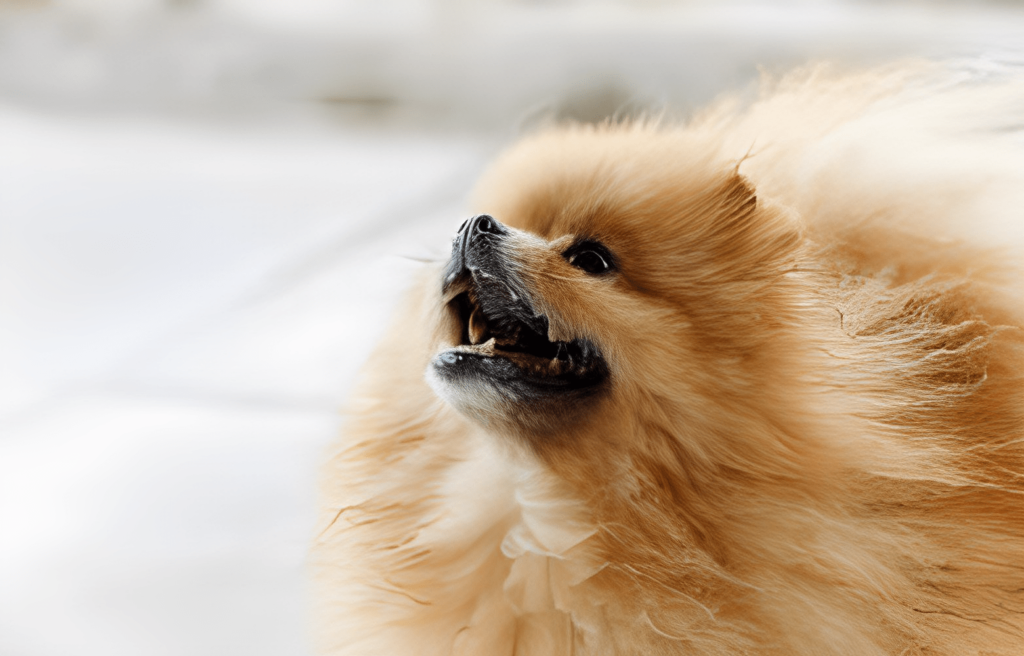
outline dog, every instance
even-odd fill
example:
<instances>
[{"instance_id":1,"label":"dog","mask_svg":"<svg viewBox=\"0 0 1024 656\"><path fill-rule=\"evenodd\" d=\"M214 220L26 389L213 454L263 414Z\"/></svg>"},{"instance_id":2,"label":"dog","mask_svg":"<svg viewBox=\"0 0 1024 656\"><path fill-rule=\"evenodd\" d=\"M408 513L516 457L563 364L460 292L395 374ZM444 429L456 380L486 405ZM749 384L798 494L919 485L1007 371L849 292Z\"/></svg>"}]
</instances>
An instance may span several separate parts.
<instances>
[{"instance_id":1,"label":"dog","mask_svg":"<svg viewBox=\"0 0 1024 656\"><path fill-rule=\"evenodd\" d=\"M322 518L313 550L320 650L329 654L544 656L576 654L947 655L1024 653L1024 243L1023 88L1016 70L976 72L916 64L845 75L817 66L765 83L757 99L726 98L682 124L650 119L550 126L529 135L501 155L477 186L473 214L457 231L450 258L425 268L369 362L351 402L345 435L324 469Z\"/></svg>"}]
</instances>

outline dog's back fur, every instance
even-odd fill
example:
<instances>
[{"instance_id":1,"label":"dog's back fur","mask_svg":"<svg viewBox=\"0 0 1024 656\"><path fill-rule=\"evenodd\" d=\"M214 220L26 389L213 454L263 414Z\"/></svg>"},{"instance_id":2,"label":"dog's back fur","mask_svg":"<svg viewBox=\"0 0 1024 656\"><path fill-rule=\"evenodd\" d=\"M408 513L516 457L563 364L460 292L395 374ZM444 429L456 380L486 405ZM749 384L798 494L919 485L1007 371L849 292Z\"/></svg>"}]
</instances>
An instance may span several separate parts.
<instances>
[{"instance_id":1,"label":"dog's back fur","mask_svg":"<svg viewBox=\"0 0 1024 656\"><path fill-rule=\"evenodd\" d=\"M691 272L716 304L696 321L709 342L736 343L734 362L689 345L684 355L704 368L685 393L661 384L656 366L642 373L649 390L663 386L664 403L634 398L627 459L611 461L576 448L539 453L490 434L440 401L423 380L437 337L429 329L440 306L437 268L426 270L363 375L342 442L325 470L322 522L314 549L321 647L328 654L627 654L944 655L1024 653L1024 142L1024 79L1013 71L957 73L921 65L840 77L817 67L768 84L753 103L728 98L682 127L646 122L557 128L527 138L500 159L478 188L477 208L500 216L547 216L556 202L587 197L586 184L558 182L561 171L588 166L597 189L621 185L644 203L658 203L660 175L701 181L715 210L715 228L700 235L708 260ZM679 274L666 266L650 283L670 285Z\"/></svg>"}]
</instances>

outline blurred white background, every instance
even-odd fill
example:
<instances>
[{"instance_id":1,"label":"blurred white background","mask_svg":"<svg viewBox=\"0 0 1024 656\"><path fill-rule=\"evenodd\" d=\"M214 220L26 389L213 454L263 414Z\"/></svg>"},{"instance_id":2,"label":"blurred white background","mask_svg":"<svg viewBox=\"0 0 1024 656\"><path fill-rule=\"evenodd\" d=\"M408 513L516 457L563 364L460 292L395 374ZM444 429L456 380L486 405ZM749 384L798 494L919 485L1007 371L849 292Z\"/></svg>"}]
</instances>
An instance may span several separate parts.
<instances>
[{"instance_id":1,"label":"blurred white background","mask_svg":"<svg viewBox=\"0 0 1024 656\"><path fill-rule=\"evenodd\" d=\"M817 58L864 65L903 57L1019 59L1024 41L1024 6L1018 3L777 0L773 2L394 0L0 0L0 656L307 654L304 555L313 530L317 461L341 425L337 409L417 258L445 256L450 234L465 217L464 198L482 165L526 123L551 116L587 120L645 109L683 115L725 90L749 88L761 67L774 72Z\"/></svg>"}]
</instances>

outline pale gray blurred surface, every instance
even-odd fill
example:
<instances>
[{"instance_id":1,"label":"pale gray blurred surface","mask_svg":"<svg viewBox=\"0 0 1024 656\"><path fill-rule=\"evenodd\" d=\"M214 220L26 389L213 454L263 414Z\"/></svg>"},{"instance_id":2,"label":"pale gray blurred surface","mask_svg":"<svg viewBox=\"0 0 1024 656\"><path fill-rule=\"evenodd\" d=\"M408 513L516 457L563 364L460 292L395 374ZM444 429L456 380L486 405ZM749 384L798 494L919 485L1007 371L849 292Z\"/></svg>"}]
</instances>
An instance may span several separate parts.
<instances>
[{"instance_id":1,"label":"pale gray blurred surface","mask_svg":"<svg viewBox=\"0 0 1024 656\"><path fill-rule=\"evenodd\" d=\"M560 114L589 119L637 107L689 111L724 90L749 85L761 64L774 71L818 57L868 64L902 56L1020 58L1024 17L1015 3L727 2L479 2L392 0L373 3L263 0L88 0L0 2L0 527L0 655L307 654L304 554L313 529L316 463L341 423L337 409L418 258L444 258L449 235L466 215L465 197L482 165L531 117Z\"/></svg>"}]
</instances>

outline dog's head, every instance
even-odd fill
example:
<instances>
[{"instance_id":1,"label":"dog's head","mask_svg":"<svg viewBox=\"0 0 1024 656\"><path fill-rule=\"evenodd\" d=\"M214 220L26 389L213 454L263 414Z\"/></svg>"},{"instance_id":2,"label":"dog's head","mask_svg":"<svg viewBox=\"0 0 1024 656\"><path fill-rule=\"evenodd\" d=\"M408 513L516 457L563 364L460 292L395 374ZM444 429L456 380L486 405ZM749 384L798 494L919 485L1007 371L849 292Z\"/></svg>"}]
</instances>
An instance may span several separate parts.
<instances>
[{"instance_id":1,"label":"dog's head","mask_svg":"<svg viewBox=\"0 0 1024 656\"><path fill-rule=\"evenodd\" d=\"M525 436L537 443L568 440L579 430L620 424L630 414L686 413L690 422L707 410L701 407L721 389L733 394L752 385L751 375L764 374L774 329L790 316L785 282L799 234L782 212L762 208L750 184L729 163L692 138L637 126L575 129L536 136L506 154L481 184L479 204L488 211L464 222L454 241L452 255L442 275L442 343L427 372L435 390L459 410L488 427ZM660 406L645 413L644 404Z\"/></svg>"}]
</instances>

